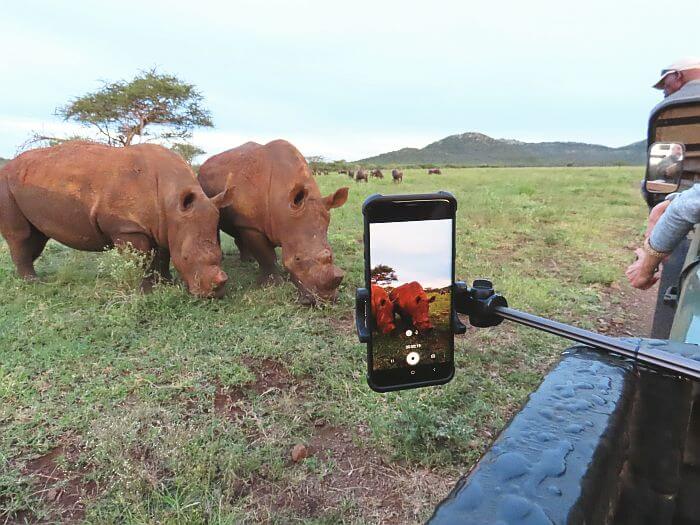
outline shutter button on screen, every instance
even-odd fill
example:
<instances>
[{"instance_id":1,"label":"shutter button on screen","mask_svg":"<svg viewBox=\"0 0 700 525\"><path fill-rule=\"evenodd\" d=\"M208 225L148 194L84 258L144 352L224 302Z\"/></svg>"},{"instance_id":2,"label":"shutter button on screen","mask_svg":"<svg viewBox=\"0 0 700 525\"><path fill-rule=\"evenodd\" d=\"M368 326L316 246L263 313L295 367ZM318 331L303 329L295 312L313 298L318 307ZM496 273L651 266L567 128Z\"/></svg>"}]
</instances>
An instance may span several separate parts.
<instances>
[{"instance_id":1,"label":"shutter button on screen","mask_svg":"<svg viewBox=\"0 0 700 525\"><path fill-rule=\"evenodd\" d=\"M407 354L406 359L407 363L411 366L415 366L420 360L420 355L416 352L411 352Z\"/></svg>"}]
</instances>

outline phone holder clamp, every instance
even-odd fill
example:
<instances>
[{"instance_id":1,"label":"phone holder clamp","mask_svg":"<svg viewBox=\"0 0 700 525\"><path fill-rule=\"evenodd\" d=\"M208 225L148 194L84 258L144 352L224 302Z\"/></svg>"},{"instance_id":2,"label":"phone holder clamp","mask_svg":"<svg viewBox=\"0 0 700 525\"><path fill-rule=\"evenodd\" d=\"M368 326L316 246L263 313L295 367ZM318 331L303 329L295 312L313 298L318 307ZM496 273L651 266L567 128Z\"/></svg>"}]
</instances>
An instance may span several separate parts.
<instances>
[{"instance_id":1,"label":"phone holder clamp","mask_svg":"<svg viewBox=\"0 0 700 525\"><path fill-rule=\"evenodd\" d=\"M490 281L483 279L478 279L473 282L472 287L467 286L463 281L456 281L454 287L455 312L469 316L469 322L472 326L481 328L497 326L505 319L495 310L499 307L507 307L508 304L505 298L494 291L493 285Z\"/></svg>"},{"instance_id":2,"label":"phone holder clamp","mask_svg":"<svg viewBox=\"0 0 700 525\"><path fill-rule=\"evenodd\" d=\"M370 322L371 307L369 303L370 296L367 288L356 288L355 315L356 329L360 343L368 343L370 340Z\"/></svg>"}]
</instances>

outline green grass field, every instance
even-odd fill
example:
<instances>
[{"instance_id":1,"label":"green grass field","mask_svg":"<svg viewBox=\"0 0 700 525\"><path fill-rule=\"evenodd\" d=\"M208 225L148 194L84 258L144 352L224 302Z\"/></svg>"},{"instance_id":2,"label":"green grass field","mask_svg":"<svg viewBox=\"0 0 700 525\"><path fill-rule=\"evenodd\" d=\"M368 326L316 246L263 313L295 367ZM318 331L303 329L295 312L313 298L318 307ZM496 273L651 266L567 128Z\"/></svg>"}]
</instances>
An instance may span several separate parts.
<instances>
[{"instance_id":1,"label":"green grass field","mask_svg":"<svg viewBox=\"0 0 700 525\"><path fill-rule=\"evenodd\" d=\"M318 178L323 194L347 184L352 187L347 205L333 212L329 237L339 265L347 272L337 304L311 309L297 305L294 286L256 287L256 266L239 262L231 239L225 239L225 269L231 278L224 300L194 300L178 286L162 285L147 297L138 292L139 272L134 260L116 253L96 254L76 252L52 242L36 265L42 282L28 283L16 279L6 245L0 240L0 523L21 521L113 523L409 523L424 521L462 473L466 473L566 346L566 341L512 325L470 331L456 339L456 378L446 386L379 395L365 385L365 347L356 342L351 311L355 288L363 281L361 202L371 193L450 191L457 196L457 275L464 280L490 276L514 307L593 328L632 257L628 245L640 241L646 210L638 192L642 168L445 169L442 176L427 176L423 170L405 170L402 186L385 179L357 184L338 174ZM297 443L305 444L312 455L299 463L291 462L290 449Z\"/></svg>"}]
</instances>

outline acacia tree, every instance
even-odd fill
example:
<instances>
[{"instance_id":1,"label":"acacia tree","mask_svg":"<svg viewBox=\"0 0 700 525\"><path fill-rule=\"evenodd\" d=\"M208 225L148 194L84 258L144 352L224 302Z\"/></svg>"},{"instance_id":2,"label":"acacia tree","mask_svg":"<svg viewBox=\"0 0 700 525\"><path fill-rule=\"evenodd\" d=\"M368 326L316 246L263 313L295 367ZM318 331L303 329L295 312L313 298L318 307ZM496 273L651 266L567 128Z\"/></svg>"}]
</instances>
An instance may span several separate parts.
<instances>
[{"instance_id":1,"label":"acacia tree","mask_svg":"<svg viewBox=\"0 0 700 525\"><path fill-rule=\"evenodd\" d=\"M137 136L147 140L158 139L170 140L191 138L192 129L199 126L213 127L210 113L202 105L203 97L194 85L186 83L173 75L158 73L155 68L147 71L142 71L133 79L129 81L122 80L105 84L97 91L75 99L65 106L57 109L57 113L67 121L74 121L96 128L105 138L109 145L129 146Z\"/></svg>"},{"instance_id":2,"label":"acacia tree","mask_svg":"<svg viewBox=\"0 0 700 525\"><path fill-rule=\"evenodd\" d=\"M387 286L393 282L398 280L395 270L391 267L387 265L380 264L371 269L371 282L378 285Z\"/></svg>"},{"instance_id":3,"label":"acacia tree","mask_svg":"<svg viewBox=\"0 0 700 525\"><path fill-rule=\"evenodd\" d=\"M173 151L177 153L181 156L191 165L193 160L196 156L206 153L206 152L197 146L189 143L175 143L169 148Z\"/></svg>"}]
</instances>

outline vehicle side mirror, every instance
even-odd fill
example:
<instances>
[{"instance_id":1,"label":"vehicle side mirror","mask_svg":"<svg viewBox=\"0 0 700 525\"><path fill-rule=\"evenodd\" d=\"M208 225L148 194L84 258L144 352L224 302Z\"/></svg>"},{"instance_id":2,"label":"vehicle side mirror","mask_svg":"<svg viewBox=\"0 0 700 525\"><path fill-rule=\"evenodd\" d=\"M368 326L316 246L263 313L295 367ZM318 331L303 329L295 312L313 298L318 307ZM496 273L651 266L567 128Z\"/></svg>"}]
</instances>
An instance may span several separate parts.
<instances>
[{"instance_id":1,"label":"vehicle side mirror","mask_svg":"<svg viewBox=\"0 0 700 525\"><path fill-rule=\"evenodd\" d=\"M645 183L646 190L650 193L661 194L668 194L677 191L680 185L681 176L683 172L683 163L685 156L685 146L680 143L674 143L656 142L649 147Z\"/></svg>"}]
</instances>

